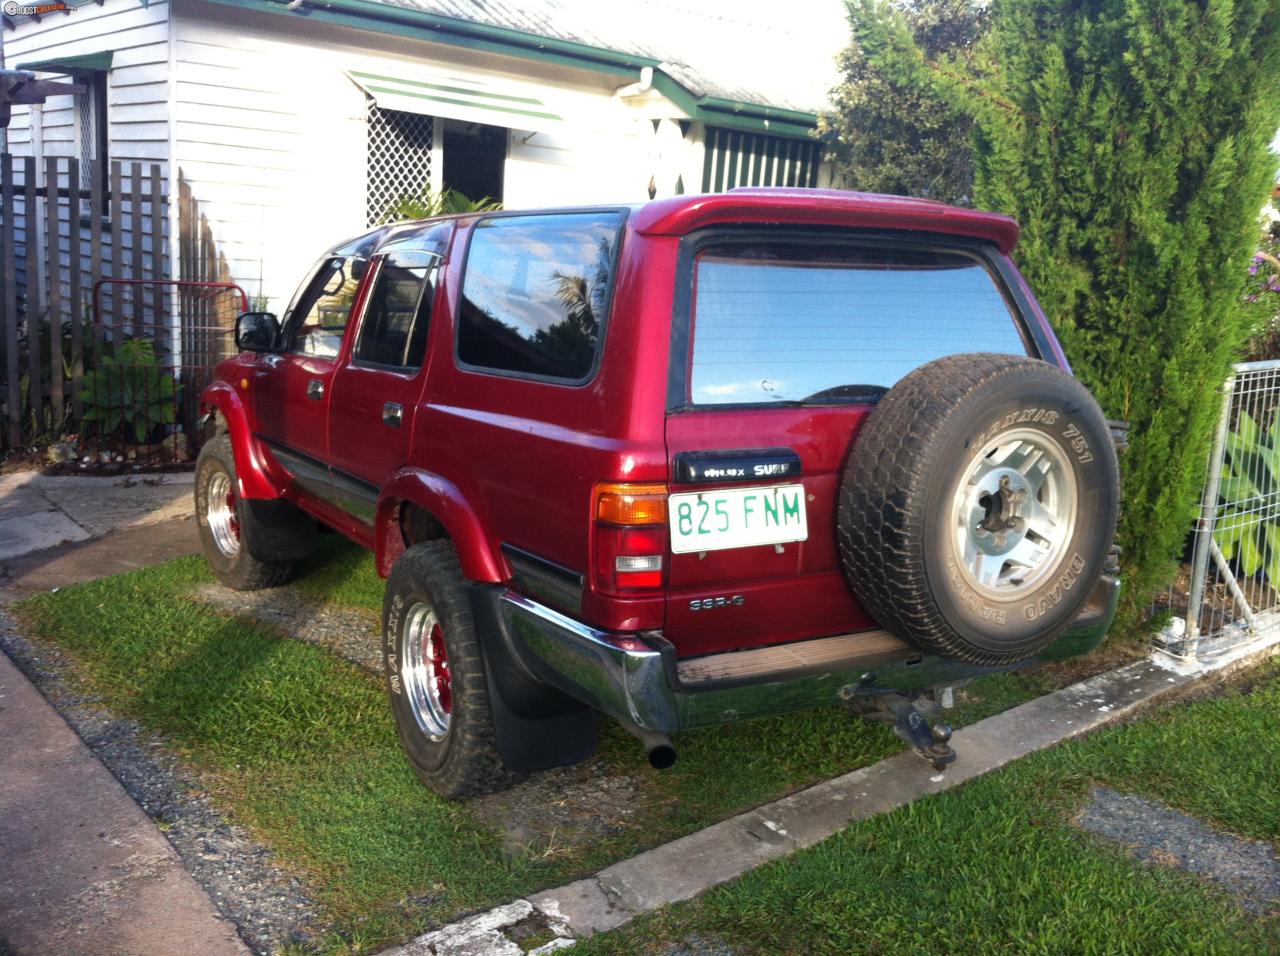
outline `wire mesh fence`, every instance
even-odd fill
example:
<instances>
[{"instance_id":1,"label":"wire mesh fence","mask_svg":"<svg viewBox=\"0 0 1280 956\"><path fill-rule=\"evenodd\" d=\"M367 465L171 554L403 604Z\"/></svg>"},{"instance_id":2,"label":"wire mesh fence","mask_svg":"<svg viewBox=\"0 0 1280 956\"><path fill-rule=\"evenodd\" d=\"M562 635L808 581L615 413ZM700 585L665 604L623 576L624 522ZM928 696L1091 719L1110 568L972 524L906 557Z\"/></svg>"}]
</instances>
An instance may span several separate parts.
<instances>
[{"instance_id":1,"label":"wire mesh fence","mask_svg":"<svg viewBox=\"0 0 1280 956\"><path fill-rule=\"evenodd\" d=\"M1169 617L1157 639L1158 646L1177 657L1196 658L1208 643L1249 639L1280 626L1280 425L1280 361L1237 364L1224 387L1222 406L1213 441L1200 511L1190 539L1190 560L1172 585L1155 599L1152 613Z\"/></svg>"}]
</instances>

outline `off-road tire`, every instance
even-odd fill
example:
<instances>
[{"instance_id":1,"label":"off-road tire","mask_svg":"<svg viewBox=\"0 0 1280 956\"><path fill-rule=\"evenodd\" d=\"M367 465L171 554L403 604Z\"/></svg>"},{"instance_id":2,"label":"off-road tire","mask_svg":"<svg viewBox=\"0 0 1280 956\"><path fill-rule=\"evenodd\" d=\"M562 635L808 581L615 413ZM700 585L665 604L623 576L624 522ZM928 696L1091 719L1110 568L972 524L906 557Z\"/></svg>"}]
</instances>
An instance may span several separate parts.
<instances>
[{"instance_id":1,"label":"off-road tire","mask_svg":"<svg viewBox=\"0 0 1280 956\"><path fill-rule=\"evenodd\" d=\"M447 799L459 800L508 787L522 778L505 767L498 752L483 659L468 596L468 586L451 543L438 540L414 545L395 562L387 581L384 603L382 644L384 673L402 749L418 777L429 788ZM450 674L452 700L447 730L438 741L423 731L415 718L410 699L410 689L401 669L405 660L405 645L412 609L423 604L433 611L442 629Z\"/></svg>"},{"instance_id":2,"label":"off-road tire","mask_svg":"<svg viewBox=\"0 0 1280 956\"><path fill-rule=\"evenodd\" d=\"M842 475L837 512L837 540L843 566L855 596L880 625L929 652L984 665L1004 665L1032 656L1052 643L1079 614L1108 559L1117 517L1119 490L1115 451L1107 421L1090 393L1067 372L1042 361L1011 355L969 354L941 358L910 373L883 397L855 438ZM1009 448L1017 440L1007 436L1026 436L1029 444L1020 447L1049 449L1044 467L1074 492L1073 520L1055 522L1060 542L1040 569L989 584L964 565L957 539L968 533L965 505L974 486L969 466L984 468L998 447Z\"/></svg>"},{"instance_id":3,"label":"off-road tire","mask_svg":"<svg viewBox=\"0 0 1280 956\"><path fill-rule=\"evenodd\" d=\"M227 434L221 434L204 443L197 458L194 480L195 510L203 552L214 573L225 586L238 591L253 591L279 586L290 580L296 569L295 561L265 561L255 558L251 553L250 539L257 527L246 502L235 493L233 511L238 519L237 535L240 543L232 554L224 546L220 546L210 522L210 486L226 481L233 492L237 488L236 469L230 438Z\"/></svg>"}]
</instances>

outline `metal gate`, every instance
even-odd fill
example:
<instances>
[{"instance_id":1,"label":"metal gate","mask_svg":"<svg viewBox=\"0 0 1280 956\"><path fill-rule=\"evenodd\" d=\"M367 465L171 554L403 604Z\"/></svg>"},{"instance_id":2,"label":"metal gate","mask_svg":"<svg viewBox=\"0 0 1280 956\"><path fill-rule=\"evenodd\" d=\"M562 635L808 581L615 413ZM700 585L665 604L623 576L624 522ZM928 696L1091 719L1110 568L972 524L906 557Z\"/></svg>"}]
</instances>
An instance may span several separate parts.
<instances>
[{"instance_id":1,"label":"metal gate","mask_svg":"<svg viewBox=\"0 0 1280 956\"><path fill-rule=\"evenodd\" d=\"M1207 477L1198 518L1193 531L1190 564L1166 594L1156 599L1154 611L1172 613L1156 640L1158 647L1179 658L1194 659L1218 653L1280 629L1280 360L1238 364L1224 386L1221 411L1212 443Z\"/></svg>"}]
</instances>

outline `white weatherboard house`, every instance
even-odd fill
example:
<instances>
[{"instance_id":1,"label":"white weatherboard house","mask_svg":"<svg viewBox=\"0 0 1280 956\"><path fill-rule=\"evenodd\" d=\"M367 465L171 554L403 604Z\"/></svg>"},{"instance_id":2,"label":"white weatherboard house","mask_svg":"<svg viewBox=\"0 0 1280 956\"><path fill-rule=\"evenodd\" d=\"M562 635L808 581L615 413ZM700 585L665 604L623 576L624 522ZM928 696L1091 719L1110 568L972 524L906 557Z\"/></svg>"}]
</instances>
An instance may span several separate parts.
<instances>
[{"instance_id":1,"label":"white weatherboard house","mask_svg":"<svg viewBox=\"0 0 1280 956\"><path fill-rule=\"evenodd\" d=\"M758 0L70 0L66 12L4 17L0 30L5 69L32 70L42 77L70 77L83 91L49 98L43 106L14 105L6 147L13 155L157 162L171 192L179 171L206 218L233 279L280 310L308 265L329 245L380 220L394 200L428 185L501 200L508 208L615 202L749 185L823 186L828 178L811 131L837 76L833 57L848 39L840 0L795 0L784 7ZM169 223L169 262L177 261L177 228Z\"/></svg>"}]
</instances>

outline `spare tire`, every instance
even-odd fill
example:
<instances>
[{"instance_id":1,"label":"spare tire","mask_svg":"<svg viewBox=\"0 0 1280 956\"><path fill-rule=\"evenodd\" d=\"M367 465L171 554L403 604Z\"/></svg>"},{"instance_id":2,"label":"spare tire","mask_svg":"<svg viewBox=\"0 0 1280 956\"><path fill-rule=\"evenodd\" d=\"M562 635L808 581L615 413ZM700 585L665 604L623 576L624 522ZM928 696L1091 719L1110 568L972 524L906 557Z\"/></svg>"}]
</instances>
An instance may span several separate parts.
<instances>
[{"instance_id":1,"label":"spare tire","mask_svg":"<svg viewBox=\"0 0 1280 956\"><path fill-rule=\"evenodd\" d=\"M1107 422L1092 395L1068 373L1043 361L1013 355L969 354L944 357L916 369L885 394L855 437L841 480L836 529L842 562L854 595L882 626L930 652L985 665L1007 664L1034 655L1061 634L1080 612L1105 564L1117 521L1119 490L1116 456Z\"/></svg>"}]
</instances>

